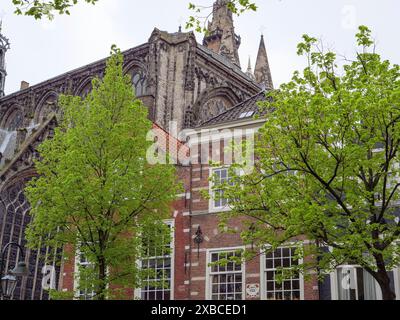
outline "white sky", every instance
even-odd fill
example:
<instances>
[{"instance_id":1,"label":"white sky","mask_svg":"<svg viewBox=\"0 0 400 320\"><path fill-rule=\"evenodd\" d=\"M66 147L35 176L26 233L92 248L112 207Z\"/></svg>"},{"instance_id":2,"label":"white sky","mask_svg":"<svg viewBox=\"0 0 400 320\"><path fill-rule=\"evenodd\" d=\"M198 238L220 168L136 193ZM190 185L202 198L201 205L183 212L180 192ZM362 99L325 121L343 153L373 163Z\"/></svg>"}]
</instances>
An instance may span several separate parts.
<instances>
[{"instance_id":1,"label":"white sky","mask_svg":"<svg viewBox=\"0 0 400 320\"><path fill-rule=\"evenodd\" d=\"M13 15L12 0L0 0L0 14L3 18L3 32L10 40L12 47L6 56L8 74L6 85L6 94L18 91L21 79L32 85L73 69L106 57L110 50L111 45L115 44L124 50L145 43L149 38L154 27L171 32L177 31L180 23L184 24L189 14L187 7L189 0L101 0L94 6L83 3L72 10L71 16L56 17L53 21L36 21L32 18ZM236 32L242 36L242 45L240 49L242 68L246 70L249 54L252 58L253 68L257 52L261 30L264 30L273 79L276 86L291 79L292 71L303 68L303 59L296 56L296 46L304 33L321 38L334 49L350 58L356 52L354 37L358 25L365 24L371 28L378 44L378 50L384 58L400 64L400 45L399 41L400 19L400 0L255 0L259 7L258 13L249 13L235 19ZM213 0L190 0L199 4L212 4ZM201 43L202 37L197 34L197 40Z\"/></svg>"}]
</instances>

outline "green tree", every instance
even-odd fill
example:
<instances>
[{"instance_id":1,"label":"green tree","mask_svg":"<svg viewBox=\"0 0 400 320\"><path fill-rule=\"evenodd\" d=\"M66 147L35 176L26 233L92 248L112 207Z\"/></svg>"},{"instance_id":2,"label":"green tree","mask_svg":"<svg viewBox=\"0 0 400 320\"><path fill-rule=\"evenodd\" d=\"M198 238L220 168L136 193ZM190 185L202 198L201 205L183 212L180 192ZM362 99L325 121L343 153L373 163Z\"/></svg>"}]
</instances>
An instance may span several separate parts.
<instances>
[{"instance_id":1,"label":"green tree","mask_svg":"<svg viewBox=\"0 0 400 320\"><path fill-rule=\"evenodd\" d=\"M18 15L25 15L34 17L36 19L40 19L44 16L51 20L54 16L55 13L60 14L70 14L70 8L77 4L79 0L50 0L46 1L40 0L12 0L12 2L15 7L15 13ZM85 2L92 4L98 3L98 0L81 0Z\"/></svg>"},{"instance_id":2,"label":"green tree","mask_svg":"<svg viewBox=\"0 0 400 320\"><path fill-rule=\"evenodd\" d=\"M79 0L46 0L48 1L40 0L12 0L12 2L16 8L15 13L19 15L23 15L32 16L36 19L40 19L45 16L50 19L54 18L54 14L65 14L69 15L71 7L77 4ZM190 17L186 27L190 29L194 28L200 32L204 29L201 25L203 22L206 23L212 12L209 12L207 18L198 17L198 13L206 11L212 8L212 6L202 6L191 3L189 3L189 9L196 13L196 15ZM246 11L256 10L256 5L248 0L232 0L227 2L229 9L234 13L238 15ZM91 4L95 4L100 0L83 0L80 2L86 2Z\"/></svg>"},{"instance_id":3,"label":"green tree","mask_svg":"<svg viewBox=\"0 0 400 320\"><path fill-rule=\"evenodd\" d=\"M303 255L314 254L320 258L300 265L304 269L316 266L322 273L332 271L338 265L351 263L361 266L374 277L381 287L384 299L395 299L395 294L391 288L388 272L399 265L400 207L400 67L380 58L377 53L368 28L361 26L356 37L360 50L353 61L346 60L343 66L338 68L336 55L332 52L323 51L323 45L314 38L304 35L303 42L298 45L298 54L306 57L308 65L302 73L296 71L291 81L268 95L268 99L260 104L267 115L256 142L255 153L258 160L252 173L238 175L240 166L236 165L231 168L235 187L227 184L215 188L224 188L225 196L231 199L232 212L225 217L250 216L248 230L241 234L245 242L264 249L267 243L274 248L300 236L305 236L315 243L308 247ZM333 248L328 253L327 247Z\"/></svg>"},{"instance_id":4,"label":"green tree","mask_svg":"<svg viewBox=\"0 0 400 320\"><path fill-rule=\"evenodd\" d=\"M92 267L81 271L81 288L92 287L96 294L96 299L112 298L117 291L108 288L117 286L121 289L140 287L141 273L136 262L144 257L141 241L153 230L163 230L152 235L152 245L162 244L169 233L168 228L163 228L163 219L169 218L170 204L179 189L176 178L174 165L148 165L146 158L146 152L152 142L145 139L153 124L147 119L147 109L134 95L129 77L122 74L123 56L118 52L114 52L108 61L104 78L93 80L93 91L84 99L78 96L62 96L59 100L62 118L53 138L42 143L39 149L41 159L34 164L39 177L33 180L26 189L27 196L32 206L32 221L28 228L26 236L30 248L37 248L45 244L57 248L68 248L73 257L77 248L90 262Z\"/></svg>"}]
</instances>

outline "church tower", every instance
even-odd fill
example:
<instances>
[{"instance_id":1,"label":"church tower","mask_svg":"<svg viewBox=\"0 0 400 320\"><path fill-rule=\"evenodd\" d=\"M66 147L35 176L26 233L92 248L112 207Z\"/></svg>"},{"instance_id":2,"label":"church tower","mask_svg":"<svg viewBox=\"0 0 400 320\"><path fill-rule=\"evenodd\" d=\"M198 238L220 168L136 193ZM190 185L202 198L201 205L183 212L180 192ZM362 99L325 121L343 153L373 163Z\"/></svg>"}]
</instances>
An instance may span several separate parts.
<instances>
[{"instance_id":1,"label":"church tower","mask_svg":"<svg viewBox=\"0 0 400 320\"><path fill-rule=\"evenodd\" d=\"M2 21L0 21L0 98L4 96L5 94L4 90L5 88L5 80L7 73L6 71L5 58L6 51L10 48L9 40L2 34Z\"/></svg>"},{"instance_id":2,"label":"church tower","mask_svg":"<svg viewBox=\"0 0 400 320\"><path fill-rule=\"evenodd\" d=\"M241 41L240 36L236 35L234 30L233 15L227 6L228 0L217 0L213 6L213 17L211 22L209 22L208 31L203 41L203 44L215 52L227 58L240 68L240 63L238 51Z\"/></svg>"},{"instance_id":3,"label":"church tower","mask_svg":"<svg viewBox=\"0 0 400 320\"><path fill-rule=\"evenodd\" d=\"M273 88L273 84L268 58L263 35L261 35L261 37L258 54L254 73L257 82L267 90L272 90Z\"/></svg>"}]
</instances>

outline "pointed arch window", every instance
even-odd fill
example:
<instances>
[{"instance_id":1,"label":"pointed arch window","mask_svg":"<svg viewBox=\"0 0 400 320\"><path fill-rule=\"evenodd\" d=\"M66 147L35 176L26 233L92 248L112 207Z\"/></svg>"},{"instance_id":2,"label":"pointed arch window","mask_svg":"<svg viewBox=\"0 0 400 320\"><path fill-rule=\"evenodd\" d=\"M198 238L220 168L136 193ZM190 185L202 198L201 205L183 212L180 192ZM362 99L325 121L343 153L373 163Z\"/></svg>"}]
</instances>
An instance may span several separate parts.
<instances>
[{"instance_id":1,"label":"pointed arch window","mask_svg":"<svg viewBox=\"0 0 400 320\"><path fill-rule=\"evenodd\" d=\"M82 98L86 98L92 90L92 82L90 81L80 90L79 94Z\"/></svg>"},{"instance_id":2,"label":"pointed arch window","mask_svg":"<svg viewBox=\"0 0 400 320\"><path fill-rule=\"evenodd\" d=\"M12 113L8 118L5 123L5 129L9 131L15 131L23 126L23 122L24 118L22 112L18 110L17 110L13 112Z\"/></svg>"},{"instance_id":3,"label":"pointed arch window","mask_svg":"<svg viewBox=\"0 0 400 320\"><path fill-rule=\"evenodd\" d=\"M58 112L58 97L56 93L50 93L45 96L45 98L43 98L39 104L39 106L36 111L34 120L36 124L44 122L51 113Z\"/></svg>"},{"instance_id":4,"label":"pointed arch window","mask_svg":"<svg viewBox=\"0 0 400 320\"><path fill-rule=\"evenodd\" d=\"M147 81L145 73L140 69L135 69L132 73L132 85L135 90L135 94L137 97L142 96L146 94L146 91Z\"/></svg>"}]
</instances>

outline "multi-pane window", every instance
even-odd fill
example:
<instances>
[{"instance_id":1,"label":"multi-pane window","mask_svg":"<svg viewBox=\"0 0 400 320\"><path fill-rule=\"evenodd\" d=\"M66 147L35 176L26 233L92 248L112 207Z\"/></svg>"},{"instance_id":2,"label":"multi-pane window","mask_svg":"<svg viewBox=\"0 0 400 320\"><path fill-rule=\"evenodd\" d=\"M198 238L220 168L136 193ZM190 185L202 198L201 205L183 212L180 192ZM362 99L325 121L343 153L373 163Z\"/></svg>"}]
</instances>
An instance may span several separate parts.
<instances>
[{"instance_id":1,"label":"multi-pane window","mask_svg":"<svg viewBox=\"0 0 400 320\"><path fill-rule=\"evenodd\" d=\"M241 251L223 251L221 252L210 252L210 259L211 262L210 267L210 296L212 300L243 300L243 283L244 279L243 270L241 259Z\"/></svg>"},{"instance_id":2,"label":"multi-pane window","mask_svg":"<svg viewBox=\"0 0 400 320\"><path fill-rule=\"evenodd\" d=\"M172 290L173 282L172 284L173 262L173 246L172 237L168 237L167 239L161 241L161 243L155 244L153 241L157 236L153 238L150 236L144 240L143 246L145 251L144 253L146 257L141 262L142 268L145 272L145 278L143 281L141 292L141 300L172 300ZM172 235L172 225L168 224Z\"/></svg>"},{"instance_id":3,"label":"multi-pane window","mask_svg":"<svg viewBox=\"0 0 400 320\"><path fill-rule=\"evenodd\" d=\"M93 272L94 264L88 260L85 254L78 249L77 259L78 257L77 266L79 268L78 281L78 289L77 294L79 300L92 300L95 296L95 288L93 282Z\"/></svg>"},{"instance_id":4,"label":"multi-pane window","mask_svg":"<svg viewBox=\"0 0 400 320\"><path fill-rule=\"evenodd\" d=\"M301 300L301 282L300 273L291 269L298 266L299 262L295 254L296 248L292 247L284 247L276 249L275 251L269 253L264 256L265 262L264 266L265 296L267 300Z\"/></svg>"},{"instance_id":5,"label":"multi-pane window","mask_svg":"<svg viewBox=\"0 0 400 320\"><path fill-rule=\"evenodd\" d=\"M214 179L214 186L218 187L218 185L226 183L231 183L231 177L229 177L229 169L227 168L221 168L219 169L214 169L213 171ZM228 200L224 195L224 191L221 189L214 189L213 192L213 207L216 208L225 208L228 204Z\"/></svg>"}]
</instances>

